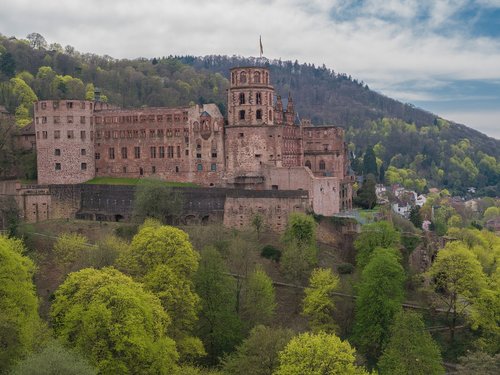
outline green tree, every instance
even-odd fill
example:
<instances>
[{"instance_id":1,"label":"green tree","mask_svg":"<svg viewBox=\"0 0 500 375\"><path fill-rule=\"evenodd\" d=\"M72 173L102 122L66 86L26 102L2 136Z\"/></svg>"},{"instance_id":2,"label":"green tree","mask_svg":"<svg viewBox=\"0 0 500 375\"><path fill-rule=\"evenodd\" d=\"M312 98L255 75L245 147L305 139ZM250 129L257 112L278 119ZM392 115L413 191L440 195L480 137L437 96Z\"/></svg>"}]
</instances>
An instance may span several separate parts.
<instances>
[{"instance_id":1,"label":"green tree","mask_svg":"<svg viewBox=\"0 0 500 375\"><path fill-rule=\"evenodd\" d=\"M56 341L50 343L39 352L33 353L16 365L9 374L14 375L52 375L56 374L73 375L97 375L97 370L90 365L87 361L78 354L66 348Z\"/></svg>"},{"instance_id":2,"label":"green tree","mask_svg":"<svg viewBox=\"0 0 500 375\"><path fill-rule=\"evenodd\" d=\"M241 307L241 317L246 326L251 328L259 324L270 324L274 317L276 307L274 286L270 277L260 268L258 268L250 274L245 283L243 289L243 295Z\"/></svg>"},{"instance_id":3,"label":"green tree","mask_svg":"<svg viewBox=\"0 0 500 375\"><path fill-rule=\"evenodd\" d=\"M378 175L378 171L375 152L374 153L373 147L369 146L366 151L363 157L363 175L365 176L369 176L367 175L372 174L375 178L376 179Z\"/></svg>"},{"instance_id":4,"label":"green tree","mask_svg":"<svg viewBox=\"0 0 500 375\"><path fill-rule=\"evenodd\" d=\"M0 53L0 71L5 77L9 79L13 77L15 74L16 68L16 64L12 54L10 52Z\"/></svg>"},{"instance_id":5,"label":"green tree","mask_svg":"<svg viewBox=\"0 0 500 375\"><path fill-rule=\"evenodd\" d=\"M316 230L316 223L312 217L302 213L294 212L289 215L287 227L283 236L284 247L283 254L281 258L281 266L288 278L298 283L304 282L312 269L317 263Z\"/></svg>"},{"instance_id":6,"label":"green tree","mask_svg":"<svg viewBox=\"0 0 500 375\"><path fill-rule=\"evenodd\" d=\"M24 246L20 240L0 236L0 354L0 372L6 371L13 363L31 350L35 342L35 336L40 323L38 315L38 303L32 278L35 270L33 262L23 254Z\"/></svg>"},{"instance_id":7,"label":"green tree","mask_svg":"<svg viewBox=\"0 0 500 375\"><path fill-rule=\"evenodd\" d=\"M184 200L180 193L167 185L164 181L153 179L144 179L137 185L134 200L133 216L141 222L146 218L155 218L165 224L169 224L180 217L183 208Z\"/></svg>"},{"instance_id":8,"label":"green tree","mask_svg":"<svg viewBox=\"0 0 500 375\"><path fill-rule=\"evenodd\" d=\"M191 335L197 320L200 307L200 299L195 291L193 279L198 268L200 256L190 243L188 234L177 228L161 225L158 221L150 220L145 223L134 237L128 251L124 252L118 259L118 265L140 281L144 282L146 288L159 297L163 307L172 320L171 337L175 339L182 359L186 359L200 356L205 353L201 341Z\"/></svg>"},{"instance_id":9,"label":"green tree","mask_svg":"<svg viewBox=\"0 0 500 375\"><path fill-rule=\"evenodd\" d=\"M334 333L337 327L333 318L333 313L335 309L335 305L333 299L333 292L338 289L339 279L337 275L333 274L332 269L323 269L319 268L312 271L309 281L309 286L305 290L305 296L303 302L303 309L302 314L308 317L310 327L313 332L324 331L330 333Z\"/></svg>"},{"instance_id":10,"label":"green tree","mask_svg":"<svg viewBox=\"0 0 500 375\"><path fill-rule=\"evenodd\" d=\"M261 238L260 237L260 234L263 228L264 224L264 220L261 214L258 213L254 215L252 219L252 225L254 228L257 234L257 239Z\"/></svg>"},{"instance_id":11,"label":"green tree","mask_svg":"<svg viewBox=\"0 0 500 375\"><path fill-rule=\"evenodd\" d=\"M420 211L420 207L415 205L415 206L412 207L409 214L409 219L417 229L422 229L423 220Z\"/></svg>"},{"instance_id":12,"label":"green tree","mask_svg":"<svg viewBox=\"0 0 500 375\"><path fill-rule=\"evenodd\" d=\"M370 174L365 178L361 187L357 190L357 195L354 199L354 203L359 206L365 209L371 209L375 207L377 201L376 190L376 183L374 175Z\"/></svg>"},{"instance_id":13,"label":"green tree","mask_svg":"<svg viewBox=\"0 0 500 375\"><path fill-rule=\"evenodd\" d=\"M242 338L242 324L236 312L236 288L235 281L232 277L228 276L222 257L214 248L209 247L202 252L202 256L199 268L195 278L196 292L201 297L202 303L202 307L199 318L197 332L203 342L207 352L207 362L212 365L216 363L219 358L232 351Z\"/></svg>"},{"instance_id":14,"label":"green tree","mask_svg":"<svg viewBox=\"0 0 500 375\"><path fill-rule=\"evenodd\" d=\"M440 305L445 307L447 311L446 315L450 332L451 340L453 340L458 318L464 314L466 309L473 301L486 285L486 279L479 262L472 252L460 241L456 241L447 244L444 249L439 251L435 260L427 273L431 283L428 289L431 293L431 297L438 306Z\"/></svg>"},{"instance_id":15,"label":"green tree","mask_svg":"<svg viewBox=\"0 0 500 375\"><path fill-rule=\"evenodd\" d=\"M483 217L485 221L500 216L500 208L493 206L492 207L488 207L484 212Z\"/></svg>"},{"instance_id":16,"label":"green tree","mask_svg":"<svg viewBox=\"0 0 500 375\"><path fill-rule=\"evenodd\" d=\"M355 365L355 351L347 341L342 341L335 335L322 332L315 334L306 332L293 338L279 354L279 359L280 365L273 375L357 375L368 374L364 369Z\"/></svg>"},{"instance_id":17,"label":"green tree","mask_svg":"<svg viewBox=\"0 0 500 375\"><path fill-rule=\"evenodd\" d=\"M66 269L70 267L78 260L84 255L86 255L89 246L87 243L88 239L84 236L76 233L64 233L59 236L54 245L53 250L54 255L57 263Z\"/></svg>"},{"instance_id":18,"label":"green tree","mask_svg":"<svg viewBox=\"0 0 500 375\"><path fill-rule=\"evenodd\" d=\"M379 221L379 222L363 225L360 234L355 241L354 246L357 252L356 259L357 266L362 269L367 265L373 252L377 247L388 248L398 248L401 240L399 232L395 229L391 223L386 221Z\"/></svg>"},{"instance_id":19,"label":"green tree","mask_svg":"<svg viewBox=\"0 0 500 375\"><path fill-rule=\"evenodd\" d=\"M156 296L144 290L141 284L135 282L129 277L112 268L105 268L101 270L86 269L70 274L63 284L57 289L51 311L53 326L56 336L60 338L65 345L72 347L81 352L97 367L100 373L140 374L170 374L175 369L178 356L174 341L167 336L167 329L171 320Z\"/></svg>"},{"instance_id":20,"label":"green tree","mask_svg":"<svg viewBox=\"0 0 500 375\"><path fill-rule=\"evenodd\" d=\"M233 375L245 374L260 375L272 375L279 364L278 357L278 353L283 350L294 334L293 330L282 328L274 328L258 325L252 329L248 338L243 341L237 348L235 352L224 358L222 365L224 374Z\"/></svg>"},{"instance_id":21,"label":"green tree","mask_svg":"<svg viewBox=\"0 0 500 375\"><path fill-rule=\"evenodd\" d=\"M41 34L37 33L34 32L27 35L26 39L29 41L30 46L34 49L46 49L48 45L45 39Z\"/></svg>"},{"instance_id":22,"label":"green tree","mask_svg":"<svg viewBox=\"0 0 500 375\"><path fill-rule=\"evenodd\" d=\"M365 354L370 364L375 364L389 338L389 330L395 316L401 309L401 304L404 299L404 288L405 274L397 256L391 249L378 248L373 253L368 264L362 271L361 280L357 288L358 299L356 299L355 320L353 338L360 351Z\"/></svg>"},{"instance_id":23,"label":"green tree","mask_svg":"<svg viewBox=\"0 0 500 375\"><path fill-rule=\"evenodd\" d=\"M396 315L394 323L391 329L391 336L378 363L379 373L382 375L436 375L445 373L439 348L426 329L421 316L415 312L409 311L404 312L402 311Z\"/></svg>"}]
</instances>

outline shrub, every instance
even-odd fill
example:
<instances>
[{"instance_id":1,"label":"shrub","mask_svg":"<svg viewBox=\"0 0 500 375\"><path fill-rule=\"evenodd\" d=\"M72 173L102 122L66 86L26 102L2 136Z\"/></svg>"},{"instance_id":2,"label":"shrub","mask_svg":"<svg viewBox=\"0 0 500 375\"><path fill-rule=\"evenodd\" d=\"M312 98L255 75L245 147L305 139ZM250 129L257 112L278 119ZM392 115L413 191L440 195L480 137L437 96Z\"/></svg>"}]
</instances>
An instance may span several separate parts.
<instances>
[{"instance_id":1,"label":"shrub","mask_svg":"<svg viewBox=\"0 0 500 375\"><path fill-rule=\"evenodd\" d=\"M279 262L281 257L281 251L273 246L271 245L268 245L264 246L261 252L261 256L268 259L272 260L276 262Z\"/></svg>"},{"instance_id":2,"label":"shrub","mask_svg":"<svg viewBox=\"0 0 500 375\"><path fill-rule=\"evenodd\" d=\"M354 265L350 263L343 263L337 266L337 272L340 274L349 274L353 273L354 269Z\"/></svg>"}]
</instances>

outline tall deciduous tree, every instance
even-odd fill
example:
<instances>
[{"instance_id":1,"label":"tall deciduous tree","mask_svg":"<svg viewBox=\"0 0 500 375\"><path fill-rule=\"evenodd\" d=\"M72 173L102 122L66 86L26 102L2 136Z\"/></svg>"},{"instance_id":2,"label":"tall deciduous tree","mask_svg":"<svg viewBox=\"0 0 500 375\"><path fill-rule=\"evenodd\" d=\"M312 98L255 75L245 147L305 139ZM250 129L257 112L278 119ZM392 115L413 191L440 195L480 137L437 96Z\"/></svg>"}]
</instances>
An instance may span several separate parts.
<instances>
[{"instance_id":1,"label":"tall deciduous tree","mask_svg":"<svg viewBox=\"0 0 500 375\"><path fill-rule=\"evenodd\" d=\"M32 279L35 267L32 261L22 254L24 250L24 246L21 241L0 236L0 354L0 372L6 371L10 365L27 353L32 349L40 321L38 315L38 301L35 293L35 289Z\"/></svg>"},{"instance_id":2,"label":"tall deciduous tree","mask_svg":"<svg viewBox=\"0 0 500 375\"><path fill-rule=\"evenodd\" d=\"M355 365L355 351L347 341L342 341L335 335L322 332L315 334L306 332L295 337L289 342L279 356L280 365L273 375L361 375L368 374L364 369Z\"/></svg>"},{"instance_id":3,"label":"tall deciduous tree","mask_svg":"<svg viewBox=\"0 0 500 375\"><path fill-rule=\"evenodd\" d=\"M370 209L374 208L377 202L376 189L376 182L375 178L373 174L368 174L365 178L361 187L357 190L357 195L354 199L354 203L359 206L365 209Z\"/></svg>"},{"instance_id":4,"label":"tall deciduous tree","mask_svg":"<svg viewBox=\"0 0 500 375\"><path fill-rule=\"evenodd\" d=\"M372 146L369 146L366 151L363 157L363 175L366 176L370 174L372 174L377 180L378 172L377 164L376 160L376 156Z\"/></svg>"},{"instance_id":5,"label":"tall deciduous tree","mask_svg":"<svg viewBox=\"0 0 500 375\"><path fill-rule=\"evenodd\" d=\"M281 258L281 265L287 278L297 283L305 282L307 279L312 269L317 263L316 230L316 224L311 216L298 212L294 212L289 215L287 227L283 236L284 247L283 254Z\"/></svg>"},{"instance_id":6,"label":"tall deciduous tree","mask_svg":"<svg viewBox=\"0 0 500 375\"><path fill-rule=\"evenodd\" d=\"M66 268L70 267L73 264L81 257L85 254L88 248L87 239L85 236L75 233L64 233L59 236L54 245L53 249L54 255L58 264Z\"/></svg>"},{"instance_id":7,"label":"tall deciduous tree","mask_svg":"<svg viewBox=\"0 0 500 375\"><path fill-rule=\"evenodd\" d=\"M354 339L360 351L365 354L370 364L375 364L389 338L389 330L395 316L401 309L401 304L404 299L404 286L405 274L397 256L391 249L377 248L372 255L361 276L361 280L358 286L358 296L356 303L354 334Z\"/></svg>"},{"instance_id":8,"label":"tall deciduous tree","mask_svg":"<svg viewBox=\"0 0 500 375\"><path fill-rule=\"evenodd\" d=\"M250 274L245 283L243 289L243 295L241 307L241 314L242 320L249 329L259 324L270 324L274 316L276 305L274 287L270 278L261 268L258 268Z\"/></svg>"},{"instance_id":9,"label":"tall deciduous tree","mask_svg":"<svg viewBox=\"0 0 500 375\"><path fill-rule=\"evenodd\" d=\"M305 296L303 302L303 309L302 314L308 317L309 325L313 332L323 331L333 333L337 328L333 316L335 307L332 293L338 289L339 282L339 278L333 273L331 269L322 269L320 268L313 271L309 280L309 286L305 290Z\"/></svg>"},{"instance_id":10,"label":"tall deciduous tree","mask_svg":"<svg viewBox=\"0 0 500 375\"><path fill-rule=\"evenodd\" d=\"M439 251L435 260L427 274L431 282L429 288L431 296L438 305L444 305L447 310L447 317L451 338L453 341L458 318L464 314L467 307L473 303L474 299L486 286L486 279L479 262L472 252L460 241L456 241L447 244L444 249Z\"/></svg>"},{"instance_id":11,"label":"tall deciduous tree","mask_svg":"<svg viewBox=\"0 0 500 375\"><path fill-rule=\"evenodd\" d=\"M64 283L57 289L51 313L55 333L67 346L72 347L83 353L98 369L100 373L116 373L169 374L176 369L177 354L175 343L167 334L167 329L170 323L169 315L164 311L158 298L127 276L112 268L105 268L101 270L86 269L70 274Z\"/></svg>"},{"instance_id":12,"label":"tall deciduous tree","mask_svg":"<svg viewBox=\"0 0 500 375\"><path fill-rule=\"evenodd\" d=\"M381 375L433 375L444 374L444 369L442 365L442 360L439 348L425 328L424 322L419 314L411 311L401 312L397 314L393 325L391 329L391 336L385 349L378 363L379 371Z\"/></svg>"},{"instance_id":13,"label":"tall deciduous tree","mask_svg":"<svg viewBox=\"0 0 500 375\"><path fill-rule=\"evenodd\" d=\"M361 233L355 241L354 246L357 252L356 261L358 267L363 268L367 265L373 252L377 247L388 248L397 248L400 243L400 233L394 228L392 224L386 221L380 221L375 223L363 225Z\"/></svg>"},{"instance_id":14,"label":"tall deciduous tree","mask_svg":"<svg viewBox=\"0 0 500 375\"><path fill-rule=\"evenodd\" d=\"M204 344L208 354L207 362L214 365L221 356L232 351L242 338L242 324L236 312L236 295L235 291L236 287L234 279L228 275L222 258L215 248L207 248L203 251L198 271L195 278L196 291L201 298L202 302L202 308L199 319L197 332Z\"/></svg>"},{"instance_id":15,"label":"tall deciduous tree","mask_svg":"<svg viewBox=\"0 0 500 375\"><path fill-rule=\"evenodd\" d=\"M134 237L129 249L121 255L117 262L120 267L144 283L146 288L159 297L163 307L172 320L171 337L175 339L182 359L201 356L205 353L202 344L199 339L192 336L192 331L196 323L200 306L200 299L194 288L194 276L198 268L200 256L190 243L188 234L177 228L161 225L158 221L148 220Z\"/></svg>"},{"instance_id":16,"label":"tall deciduous tree","mask_svg":"<svg viewBox=\"0 0 500 375\"><path fill-rule=\"evenodd\" d=\"M252 329L248 338L243 341L241 345L238 346L236 351L223 359L223 370L224 374L233 375L245 374L260 375L272 375L279 364L278 355L294 335L293 330L282 328L274 328L258 325Z\"/></svg>"}]
</instances>

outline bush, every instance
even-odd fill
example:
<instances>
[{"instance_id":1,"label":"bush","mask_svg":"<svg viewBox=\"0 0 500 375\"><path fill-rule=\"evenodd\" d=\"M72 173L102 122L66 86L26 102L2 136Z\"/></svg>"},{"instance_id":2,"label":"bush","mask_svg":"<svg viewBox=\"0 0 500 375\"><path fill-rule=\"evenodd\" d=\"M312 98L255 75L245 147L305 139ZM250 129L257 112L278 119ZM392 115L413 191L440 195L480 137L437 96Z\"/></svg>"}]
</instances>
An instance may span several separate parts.
<instances>
[{"instance_id":1,"label":"bush","mask_svg":"<svg viewBox=\"0 0 500 375\"><path fill-rule=\"evenodd\" d=\"M354 265L350 263L343 263L337 266L337 272L340 274L350 274L354 272Z\"/></svg>"},{"instance_id":2,"label":"bush","mask_svg":"<svg viewBox=\"0 0 500 375\"><path fill-rule=\"evenodd\" d=\"M126 240L130 240L137 234L138 230L138 225L124 225L115 229L115 234L119 237Z\"/></svg>"},{"instance_id":3,"label":"bush","mask_svg":"<svg viewBox=\"0 0 500 375\"><path fill-rule=\"evenodd\" d=\"M273 246L271 245L268 245L264 246L261 252L261 256L268 259L272 260L276 262L279 262L281 257L281 251Z\"/></svg>"}]
</instances>

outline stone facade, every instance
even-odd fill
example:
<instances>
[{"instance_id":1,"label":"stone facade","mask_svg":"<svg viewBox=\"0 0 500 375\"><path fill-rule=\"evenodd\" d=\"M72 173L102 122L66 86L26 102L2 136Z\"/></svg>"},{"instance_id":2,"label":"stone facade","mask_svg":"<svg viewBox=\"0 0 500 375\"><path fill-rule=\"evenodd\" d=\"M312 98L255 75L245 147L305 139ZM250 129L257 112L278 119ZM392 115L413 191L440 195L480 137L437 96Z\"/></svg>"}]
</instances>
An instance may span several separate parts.
<instances>
[{"instance_id":1,"label":"stone facade","mask_svg":"<svg viewBox=\"0 0 500 375\"><path fill-rule=\"evenodd\" d=\"M307 121L297 122L292 96L288 97L286 108L270 83L269 70L263 67L240 67L231 69L227 103L228 111L226 121L215 104L178 108L153 108L127 109L113 108L102 102L68 100L40 101L34 105L39 184L77 184L99 176L122 177L156 177L170 181L191 182L204 186L236 188L254 190L303 190L308 192L309 205L315 213L329 216L352 207L352 177L348 175L349 164L343 128L331 126L314 127Z\"/></svg>"}]
</instances>

